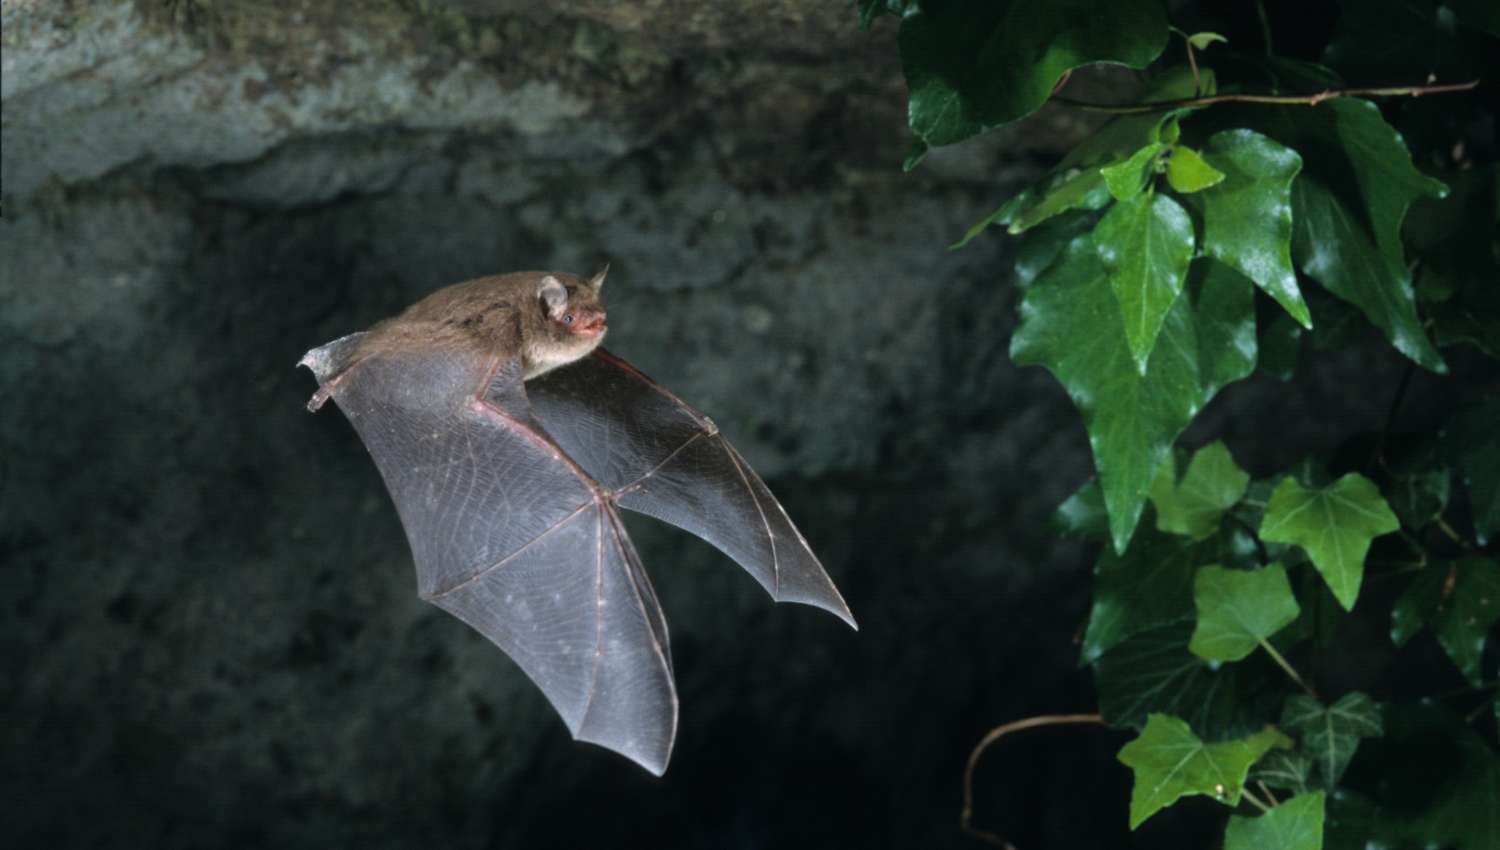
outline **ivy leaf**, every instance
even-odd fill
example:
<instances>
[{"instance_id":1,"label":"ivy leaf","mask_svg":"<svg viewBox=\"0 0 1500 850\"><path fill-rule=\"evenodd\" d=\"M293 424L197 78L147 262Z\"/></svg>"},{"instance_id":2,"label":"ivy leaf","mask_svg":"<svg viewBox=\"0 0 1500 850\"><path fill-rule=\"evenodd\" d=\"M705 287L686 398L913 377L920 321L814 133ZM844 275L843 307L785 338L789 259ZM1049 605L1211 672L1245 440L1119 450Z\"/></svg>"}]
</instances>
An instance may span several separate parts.
<instances>
[{"instance_id":1,"label":"ivy leaf","mask_svg":"<svg viewBox=\"0 0 1500 850\"><path fill-rule=\"evenodd\" d=\"M909 92L908 121L915 136L930 146L948 145L1025 116L1044 104L1065 72L1083 65L1108 61L1140 70L1156 58L1165 46L1168 34L1164 8L1160 0L1128 0L1102 5L1082 0L932 0L904 7L898 41Z\"/></svg>"},{"instance_id":2,"label":"ivy leaf","mask_svg":"<svg viewBox=\"0 0 1500 850\"><path fill-rule=\"evenodd\" d=\"M1009 233L1016 235L1065 212L1076 209L1099 209L1109 202L1109 196L1101 170L1097 166L1078 169L1068 169L1054 174L1038 187L1025 190L997 209L987 217L971 226L962 238L951 247L955 249L965 245L991 224L1006 225Z\"/></svg>"},{"instance_id":3,"label":"ivy leaf","mask_svg":"<svg viewBox=\"0 0 1500 850\"><path fill-rule=\"evenodd\" d=\"M1320 791L1295 797L1285 801L1259 817L1244 817L1231 814L1225 833L1224 850L1265 850L1270 847L1279 850L1322 850L1325 807L1325 794Z\"/></svg>"},{"instance_id":4,"label":"ivy leaf","mask_svg":"<svg viewBox=\"0 0 1500 850\"><path fill-rule=\"evenodd\" d=\"M1143 374L1168 312L1180 293L1194 248L1193 225L1186 211L1168 196L1145 193L1115 204L1104 216L1096 227L1093 237L1123 315L1125 334L1138 371Z\"/></svg>"},{"instance_id":5,"label":"ivy leaf","mask_svg":"<svg viewBox=\"0 0 1500 850\"><path fill-rule=\"evenodd\" d=\"M1204 252L1232 266L1250 278L1304 327L1312 328L1311 315L1297 285L1291 259L1292 219L1291 187L1303 164L1298 153L1252 130L1236 129L1222 131L1210 137L1204 151L1205 160L1224 175L1222 183L1202 193L1204 229Z\"/></svg>"},{"instance_id":6,"label":"ivy leaf","mask_svg":"<svg viewBox=\"0 0 1500 850\"><path fill-rule=\"evenodd\" d=\"M1333 294L1359 308L1399 351L1426 368L1441 372L1446 369L1441 357L1426 336L1416 313L1411 281L1400 235L1402 222L1412 201L1423 196L1442 197L1447 188L1416 170L1400 135L1386 123L1372 102L1349 98L1340 98L1291 114L1285 107L1267 111L1268 132L1300 153L1305 166L1291 193L1294 221L1292 256L1297 266Z\"/></svg>"},{"instance_id":7,"label":"ivy leaf","mask_svg":"<svg viewBox=\"0 0 1500 850\"><path fill-rule=\"evenodd\" d=\"M1154 166L1160 154L1166 147L1160 142L1152 142L1138 150L1123 162L1104 167L1100 171L1107 185L1109 193L1118 201L1127 201L1136 197L1145 187L1149 178L1154 172Z\"/></svg>"},{"instance_id":8,"label":"ivy leaf","mask_svg":"<svg viewBox=\"0 0 1500 850\"><path fill-rule=\"evenodd\" d=\"M1106 546L1095 566L1094 597L1080 653L1082 664L1092 663L1112 647L1141 632L1180 621L1191 614L1193 574L1205 547L1183 538L1142 529L1134 538L1124 554L1118 554Z\"/></svg>"},{"instance_id":9,"label":"ivy leaf","mask_svg":"<svg viewBox=\"0 0 1500 850\"><path fill-rule=\"evenodd\" d=\"M1157 511L1157 527L1162 531L1189 536L1200 541L1217 531L1222 515L1245 494L1250 478L1235 463L1226 446L1219 440L1195 452L1181 481L1176 481L1176 458L1169 453L1153 483L1149 496Z\"/></svg>"},{"instance_id":10,"label":"ivy leaf","mask_svg":"<svg viewBox=\"0 0 1500 850\"><path fill-rule=\"evenodd\" d=\"M1384 737L1366 742L1344 782L1366 796L1354 806L1339 805L1340 814L1359 823L1368 839L1380 839L1383 847L1451 848L1455 850L1491 850L1500 845L1500 771L1500 758L1479 735L1436 703L1383 706Z\"/></svg>"},{"instance_id":11,"label":"ivy leaf","mask_svg":"<svg viewBox=\"0 0 1500 850\"><path fill-rule=\"evenodd\" d=\"M1205 795L1231 806L1238 804L1246 775L1251 765L1273 747L1290 747L1291 741L1272 727L1240 740L1204 744L1182 719L1162 714L1151 714L1142 733L1119 751L1118 760L1133 770L1134 774L1130 812L1130 827L1135 830L1146 818L1184 796Z\"/></svg>"},{"instance_id":12,"label":"ivy leaf","mask_svg":"<svg viewBox=\"0 0 1500 850\"><path fill-rule=\"evenodd\" d=\"M1136 525L1153 477L1172 441L1221 386L1248 374L1254 365L1255 337L1252 293L1249 282L1229 268L1209 261L1194 265L1189 282L1189 297L1179 298L1168 312L1144 374L1137 368L1119 319L1119 306L1091 238L1079 238L1026 288L1020 307L1020 323L1011 340L1011 358L1019 365L1043 365L1062 383L1081 412L1090 437L1116 551L1123 553Z\"/></svg>"},{"instance_id":13,"label":"ivy leaf","mask_svg":"<svg viewBox=\"0 0 1500 850\"><path fill-rule=\"evenodd\" d=\"M1379 737L1383 734L1383 722L1380 710L1365 694L1356 691L1348 693L1331 706L1325 707L1313 698L1298 693L1289 697L1284 708L1281 723L1286 730L1300 736L1303 748L1315 759L1324 786L1331 789L1339 783L1362 738Z\"/></svg>"},{"instance_id":14,"label":"ivy leaf","mask_svg":"<svg viewBox=\"0 0 1500 850\"><path fill-rule=\"evenodd\" d=\"M1276 312L1268 321L1261 324L1259 330L1259 354L1257 367L1260 371L1281 381L1289 381L1295 374L1299 361L1304 328L1286 312Z\"/></svg>"},{"instance_id":15,"label":"ivy leaf","mask_svg":"<svg viewBox=\"0 0 1500 850\"><path fill-rule=\"evenodd\" d=\"M1314 765L1312 759L1305 753L1300 750L1271 750L1252 769L1249 778L1271 787L1289 791L1295 794L1303 794L1309 792Z\"/></svg>"},{"instance_id":16,"label":"ivy leaf","mask_svg":"<svg viewBox=\"0 0 1500 850\"><path fill-rule=\"evenodd\" d=\"M1208 163L1195 149L1182 145L1174 147L1167 161L1166 175L1168 183L1174 191L1186 194L1198 192L1212 187L1222 182L1226 175Z\"/></svg>"},{"instance_id":17,"label":"ivy leaf","mask_svg":"<svg viewBox=\"0 0 1500 850\"><path fill-rule=\"evenodd\" d=\"M874 21L882 15L888 14L900 18L908 7L915 7L918 0L858 0L858 11L861 28L865 30L869 30Z\"/></svg>"},{"instance_id":18,"label":"ivy leaf","mask_svg":"<svg viewBox=\"0 0 1500 850\"><path fill-rule=\"evenodd\" d=\"M1468 344L1500 360L1500 234L1500 166L1495 164L1444 175L1452 190L1449 196L1440 200L1425 198L1416 201L1406 222L1405 233L1412 250L1420 258L1417 296L1432 324L1434 335L1440 346Z\"/></svg>"},{"instance_id":19,"label":"ivy leaf","mask_svg":"<svg viewBox=\"0 0 1500 850\"><path fill-rule=\"evenodd\" d=\"M1391 465L1392 478L1387 485L1388 502L1404 527L1420 530L1441 515L1448 505L1450 493L1451 471L1437 460L1434 443L1428 442L1414 454Z\"/></svg>"},{"instance_id":20,"label":"ivy leaf","mask_svg":"<svg viewBox=\"0 0 1500 850\"><path fill-rule=\"evenodd\" d=\"M1469 492L1475 534L1481 546L1487 545L1500 527L1500 426L1500 396L1493 396L1464 407L1447 426L1442 437L1444 450L1458 470Z\"/></svg>"},{"instance_id":21,"label":"ivy leaf","mask_svg":"<svg viewBox=\"0 0 1500 850\"><path fill-rule=\"evenodd\" d=\"M1053 516L1053 525L1062 536L1078 538L1108 537L1108 516L1104 506L1102 492L1096 479L1091 480L1081 487L1058 507Z\"/></svg>"},{"instance_id":22,"label":"ivy leaf","mask_svg":"<svg viewBox=\"0 0 1500 850\"><path fill-rule=\"evenodd\" d=\"M1352 472L1325 488L1306 489L1293 477L1285 477L1272 493L1260 530L1261 540L1299 545L1303 548L1345 610L1352 610L1362 583L1365 556L1374 537L1397 530L1400 524L1371 480Z\"/></svg>"},{"instance_id":23,"label":"ivy leaf","mask_svg":"<svg viewBox=\"0 0 1500 850\"><path fill-rule=\"evenodd\" d=\"M1188 36L1188 40L1194 48L1200 51L1205 50L1214 43L1228 43L1228 39L1218 33L1205 31L1192 34Z\"/></svg>"},{"instance_id":24,"label":"ivy leaf","mask_svg":"<svg viewBox=\"0 0 1500 850\"><path fill-rule=\"evenodd\" d=\"M1392 640L1400 647L1425 625L1432 629L1439 643L1468 681L1477 687L1482 683L1481 664L1484 647L1491 630L1500 619L1500 562L1476 555L1444 567L1438 564L1429 565L1395 603L1392 615Z\"/></svg>"},{"instance_id":25,"label":"ivy leaf","mask_svg":"<svg viewBox=\"0 0 1500 850\"><path fill-rule=\"evenodd\" d=\"M1189 644L1190 652L1211 661L1239 661L1272 635L1295 620L1300 610L1293 595L1284 567L1278 563L1258 570L1230 570L1217 565L1207 565L1198 570L1194 580L1193 599L1197 614L1197 623Z\"/></svg>"},{"instance_id":26,"label":"ivy leaf","mask_svg":"<svg viewBox=\"0 0 1500 850\"><path fill-rule=\"evenodd\" d=\"M1111 648L1094 665L1100 712L1112 726L1141 728L1152 713L1167 713L1184 719L1205 740L1222 740L1247 735L1274 718L1281 698L1271 685L1273 669L1253 658L1236 665L1210 665L1187 650L1187 644L1194 625L1189 619L1140 633Z\"/></svg>"}]
</instances>

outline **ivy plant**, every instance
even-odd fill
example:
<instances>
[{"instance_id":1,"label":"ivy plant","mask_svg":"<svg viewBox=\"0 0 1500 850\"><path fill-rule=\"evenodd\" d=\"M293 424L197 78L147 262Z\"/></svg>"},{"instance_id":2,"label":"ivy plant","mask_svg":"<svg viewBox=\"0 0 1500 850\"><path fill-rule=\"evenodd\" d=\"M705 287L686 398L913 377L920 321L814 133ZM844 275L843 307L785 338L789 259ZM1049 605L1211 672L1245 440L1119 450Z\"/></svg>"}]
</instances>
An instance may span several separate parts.
<instances>
[{"instance_id":1,"label":"ivy plant","mask_svg":"<svg viewBox=\"0 0 1500 850\"><path fill-rule=\"evenodd\" d=\"M1123 736L1118 759L1133 771L1128 829L1165 814L1184 796L1204 795L1224 806L1222 848L1500 849L1500 699L1496 699L1500 578L1500 183L1488 87L1500 82L1500 5L1476 0L1354 0L1325 9L1329 27L1277 18L1276 6L1127 0L858 0L863 26L893 26L909 93L907 170L934 151L1017 121L1043 108L1084 110L1104 120L1034 184L1004 198L950 247L990 238L1013 239L1018 320L1009 348L1013 361L1049 370L1079 409L1098 475L1058 508L1058 532L1100 541L1088 620L1081 625L1080 662L1094 673L1098 713L1019 720L989 734L971 756L962 825L980 837L999 838L975 826L969 779L981 751L1005 731L1057 722L1105 723ZM1389 414L1378 433L1357 432L1285 469L1240 463L1225 440L1177 445L1208 402L1258 373L1292 393L1323 352L1394 348L1364 375L1371 392L1387 393ZM1074 70L1117 76L1121 102L1082 101L1069 93ZM1407 426L1403 403L1416 375L1441 402ZM1377 672L1339 668L1351 641L1385 659ZM1426 676L1396 675L1416 664Z\"/></svg>"}]
</instances>

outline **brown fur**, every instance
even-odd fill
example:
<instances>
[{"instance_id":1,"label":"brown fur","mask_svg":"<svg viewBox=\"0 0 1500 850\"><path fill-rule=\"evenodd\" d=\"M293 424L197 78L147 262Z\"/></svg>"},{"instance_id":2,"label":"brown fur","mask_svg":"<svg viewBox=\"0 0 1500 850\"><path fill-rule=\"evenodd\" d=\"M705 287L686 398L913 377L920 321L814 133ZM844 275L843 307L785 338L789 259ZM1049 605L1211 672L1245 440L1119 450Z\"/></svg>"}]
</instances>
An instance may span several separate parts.
<instances>
[{"instance_id":1,"label":"brown fur","mask_svg":"<svg viewBox=\"0 0 1500 850\"><path fill-rule=\"evenodd\" d=\"M567 325L550 317L538 291L549 273L567 288L566 314L604 317L597 292L604 273L590 281L562 272L523 271L478 279L447 286L416 302L399 315L373 326L354 359L417 350L465 350L487 356L521 354L527 380L590 354L604 338L603 332L590 336L577 334Z\"/></svg>"}]
</instances>

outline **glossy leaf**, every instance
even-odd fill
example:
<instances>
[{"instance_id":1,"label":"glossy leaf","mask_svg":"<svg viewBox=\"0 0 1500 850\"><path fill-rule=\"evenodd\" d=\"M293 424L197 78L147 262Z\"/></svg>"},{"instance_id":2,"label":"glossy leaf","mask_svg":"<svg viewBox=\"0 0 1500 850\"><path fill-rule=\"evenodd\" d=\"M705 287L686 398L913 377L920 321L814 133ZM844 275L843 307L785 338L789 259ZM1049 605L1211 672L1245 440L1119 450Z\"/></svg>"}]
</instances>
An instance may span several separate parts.
<instances>
[{"instance_id":1,"label":"glossy leaf","mask_svg":"<svg viewBox=\"0 0 1500 850\"><path fill-rule=\"evenodd\" d=\"M1272 493L1260 530L1263 541L1287 543L1301 546L1344 608L1351 611L1358 596L1363 577L1365 556L1374 537L1397 530L1400 524L1373 483L1361 475L1350 473L1326 488L1305 489L1294 477L1285 477Z\"/></svg>"},{"instance_id":2,"label":"glossy leaf","mask_svg":"<svg viewBox=\"0 0 1500 850\"><path fill-rule=\"evenodd\" d=\"M1079 538L1108 537L1108 516L1104 506L1102 492L1096 479L1088 481L1058 507L1053 516L1053 525L1063 536Z\"/></svg>"},{"instance_id":3,"label":"glossy leaf","mask_svg":"<svg viewBox=\"0 0 1500 850\"><path fill-rule=\"evenodd\" d=\"M1149 497L1157 511L1157 529L1202 540L1217 532L1222 515L1245 494L1250 478L1235 463L1226 446L1219 440L1202 448L1195 453L1180 481L1176 477L1176 458L1169 453L1152 485Z\"/></svg>"},{"instance_id":4,"label":"glossy leaf","mask_svg":"<svg viewBox=\"0 0 1500 850\"><path fill-rule=\"evenodd\" d=\"M1188 40L1194 48L1200 51L1204 50L1214 43L1228 43L1228 39L1218 33L1205 31L1196 33L1188 36Z\"/></svg>"},{"instance_id":5,"label":"glossy leaf","mask_svg":"<svg viewBox=\"0 0 1500 850\"><path fill-rule=\"evenodd\" d=\"M1492 395L1463 407L1445 429L1442 438L1444 452L1455 466L1469 492L1475 535L1481 545L1487 545L1500 529L1500 396Z\"/></svg>"},{"instance_id":6,"label":"glossy leaf","mask_svg":"<svg viewBox=\"0 0 1500 850\"><path fill-rule=\"evenodd\" d=\"M1399 646L1403 645L1424 626L1430 627L1445 652L1471 684L1478 686L1482 683L1481 664L1484 647L1492 629L1500 619L1500 564L1490 558L1474 556L1449 564L1429 564L1396 602L1392 614L1392 640Z\"/></svg>"},{"instance_id":7,"label":"glossy leaf","mask_svg":"<svg viewBox=\"0 0 1500 850\"><path fill-rule=\"evenodd\" d=\"M1297 618L1299 610L1284 568L1278 563L1256 570L1230 570L1217 565L1207 565L1199 569L1194 577L1193 598L1198 620L1189 645L1190 652L1211 661L1236 661L1243 658L1274 634Z\"/></svg>"},{"instance_id":8,"label":"glossy leaf","mask_svg":"<svg viewBox=\"0 0 1500 850\"><path fill-rule=\"evenodd\" d=\"M1193 575L1206 548L1188 539L1141 528L1123 555L1106 546L1096 563L1093 602L1080 652L1081 663L1095 662L1106 651L1128 638L1148 630L1180 621L1192 614Z\"/></svg>"},{"instance_id":9,"label":"glossy leaf","mask_svg":"<svg viewBox=\"0 0 1500 850\"><path fill-rule=\"evenodd\" d=\"M985 218L971 226L959 242L952 245L955 249L964 246L990 225L1004 225L1011 234L1019 234L1065 212L1076 209L1099 209L1110 201L1104 178L1097 166L1061 171L1037 187L1025 190Z\"/></svg>"},{"instance_id":10,"label":"glossy leaf","mask_svg":"<svg viewBox=\"0 0 1500 850\"><path fill-rule=\"evenodd\" d=\"M1291 187L1303 164L1298 153L1252 130L1236 129L1218 132L1207 141L1203 158L1224 175L1222 182L1201 194L1204 225L1204 252L1232 266L1251 279L1303 326L1312 328L1311 315L1298 286L1290 257L1293 228Z\"/></svg>"},{"instance_id":11,"label":"glossy leaf","mask_svg":"<svg viewBox=\"0 0 1500 850\"><path fill-rule=\"evenodd\" d=\"M1250 780L1263 783L1268 786L1298 794L1307 793L1311 788L1312 777L1315 766L1311 757L1301 750L1272 750L1256 763L1249 775Z\"/></svg>"},{"instance_id":12,"label":"glossy leaf","mask_svg":"<svg viewBox=\"0 0 1500 850\"><path fill-rule=\"evenodd\" d=\"M1143 374L1137 368L1119 319L1119 307L1091 238L1079 238L1027 287L1020 308L1020 323L1012 337L1011 356L1018 365L1043 365L1062 383L1081 412L1089 434L1110 520L1114 549L1123 552L1136 525L1154 475L1175 437L1223 384L1247 375L1254 365L1255 340L1250 283L1226 266L1208 261L1194 265L1187 298L1179 298L1167 315L1156 347Z\"/></svg>"},{"instance_id":13,"label":"glossy leaf","mask_svg":"<svg viewBox=\"0 0 1500 850\"><path fill-rule=\"evenodd\" d=\"M1300 153L1305 166L1292 191L1293 223L1292 257L1298 268L1337 296L1358 307L1397 349L1424 367L1444 371L1443 360L1424 333L1416 311L1401 233L1402 222L1412 201L1423 196L1441 197L1447 188L1416 170L1400 135L1384 121L1375 105L1359 99L1339 98L1311 108L1266 110L1264 130Z\"/></svg>"},{"instance_id":14,"label":"glossy leaf","mask_svg":"<svg viewBox=\"0 0 1500 850\"><path fill-rule=\"evenodd\" d=\"M1294 694L1287 699L1281 721L1282 728L1300 738L1301 746L1315 761L1323 786L1331 789L1339 783L1362 738L1378 737L1383 734L1383 722L1380 710L1365 694L1356 691L1346 694L1331 706L1325 706L1309 696Z\"/></svg>"},{"instance_id":15,"label":"glossy leaf","mask_svg":"<svg viewBox=\"0 0 1500 850\"><path fill-rule=\"evenodd\" d=\"M1166 196L1147 193L1115 204L1098 223L1093 236L1123 317L1126 338L1138 370L1143 374L1167 314L1181 291L1194 248L1194 234L1191 220L1181 206Z\"/></svg>"},{"instance_id":16,"label":"glossy leaf","mask_svg":"<svg viewBox=\"0 0 1500 850\"><path fill-rule=\"evenodd\" d=\"M1143 727L1151 713L1164 713L1183 718L1204 740L1222 740L1247 735L1275 718L1281 698L1273 683L1279 686L1285 675L1254 658L1232 665L1211 665L1189 652L1186 646L1194 626L1190 619L1137 634L1109 649L1094 665L1100 713L1113 726Z\"/></svg>"},{"instance_id":17,"label":"glossy leaf","mask_svg":"<svg viewBox=\"0 0 1500 850\"><path fill-rule=\"evenodd\" d=\"M1413 206L1405 231L1419 260L1418 298L1432 324L1438 346L1469 345L1500 360L1500 166L1493 164L1443 176L1453 188L1449 197L1439 200L1420 198Z\"/></svg>"},{"instance_id":18,"label":"glossy leaf","mask_svg":"<svg viewBox=\"0 0 1500 850\"><path fill-rule=\"evenodd\" d=\"M1110 193L1116 201L1128 201L1140 194L1147 184L1148 179L1155 173L1155 167L1161 153L1166 147L1160 142L1152 142L1138 150L1124 161L1102 168L1101 172Z\"/></svg>"},{"instance_id":19,"label":"glossy leaf","mask_svg":"<svg viewBox=\"0 0 1500 850\"><path fill-rule=\"evenodd\" d=\"M1258 817L1230 816L1225 832L1224 850L1321 850L1323 843L1325 796L1322 791L1297 796L1283 802Z\"/></svg>"},{"instance_id":20,"label":"glossy leaf","mask_svg":"<svg viewBox=\"0 0 1500 850\"><path fill-rule=\"evenodd\" d=\"M1198 192L1212 187L1222 182L1226 175L1208 163L1198 151L1183 145L1177 145L1173 149L1167 161L1166 175L1168 183L1174 191L1185 194Z\"/></svg>"},{"instance_id":21,"label":"glossy leaf","mask_svg":"<svg viewBox=\"0 0 1500 850\"><path fill-rule=\"evenodd\" d=\"M1244 739L1207 744L1198 738L1182 719L1162 714L1152 714L1140 735L1120 749L1118 760L1132 769L1134 776L1130 809L1130 827L1134 829L1156 812L1187 795L1207 795L1229 806L1238 804L1246 775L1252 764L1273 747L1289 747L1292 742L1274 728L1267 728Z\"/></svg>"},{"instance_id":22,"label":"glossy leaf","mask_svg":"<svg viewBox=\"0 0 1500 850\"><path fill-rule=\"evenodd\" d=\"M1082 65L1107 62L1143 69L1164 49L1168 33L1161 0L1124 0L1106 5L1076 0L933 0L905 8L898 40L909 92L908 121L915 136L929 146L941 146L961 141L983 131L1018 119L1040 108L1065 73Z\"/></svg>"}]
</instances>

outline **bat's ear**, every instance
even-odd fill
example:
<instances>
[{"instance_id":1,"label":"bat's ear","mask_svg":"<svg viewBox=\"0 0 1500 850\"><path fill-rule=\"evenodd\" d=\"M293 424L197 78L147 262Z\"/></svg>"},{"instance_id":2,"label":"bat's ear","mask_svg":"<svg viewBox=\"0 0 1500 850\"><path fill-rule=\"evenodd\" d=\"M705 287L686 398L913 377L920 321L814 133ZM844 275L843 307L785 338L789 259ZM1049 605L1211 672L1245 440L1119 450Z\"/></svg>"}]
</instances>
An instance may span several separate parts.
<instances>
[{"instance_id":1,"label":"bat's ear","mask_svg":"<svg viewBox=\"0 0 1500 850\"><path fill-rule=\"evenodd\" d=\"M589 287L597 294L601 290L607 274L611 266L607 263L604 268L597 273L588 283Z\"/></svg>"},{"instance_id":2,"label":"bat's ear","mask_svg":"<svg viewBox=\"0 0 1500 850\"><path fill-rule=\"evenodd\" d=\"M550 317L555 318L563 311L567 303L567 293L565 287L557 277L547 274L542 278L537 291L538 298L544 303Z\"/></svg>"}]
</instances>

